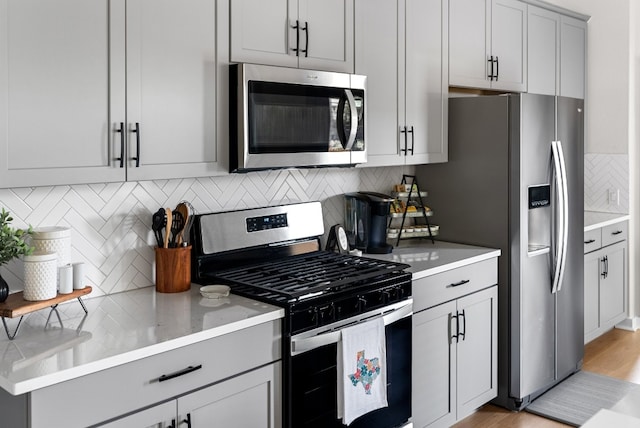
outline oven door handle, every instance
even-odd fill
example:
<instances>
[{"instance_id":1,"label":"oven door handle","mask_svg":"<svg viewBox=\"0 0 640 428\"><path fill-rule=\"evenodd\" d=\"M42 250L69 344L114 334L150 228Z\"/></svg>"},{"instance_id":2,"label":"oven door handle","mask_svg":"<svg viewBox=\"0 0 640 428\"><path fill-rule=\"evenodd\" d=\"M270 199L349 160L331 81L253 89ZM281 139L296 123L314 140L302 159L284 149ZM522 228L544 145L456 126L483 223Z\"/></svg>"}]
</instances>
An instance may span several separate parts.
<instances>
[{"instance_id":1,"label":"oven door handle","mask_svg":"<svg viewBox=\"0 0 640 428\"><path fill-rule=\"evenodd\" d=\"M332 330L313 336L305 338L291 338L291 354L292 356L306 352L327 345L337 343L341 341L341 329L337 330ZM399 308L382 316L385 326L392 324L401 319L412 315L413 311L411 303Z\"/></svg>"}]
</instances>

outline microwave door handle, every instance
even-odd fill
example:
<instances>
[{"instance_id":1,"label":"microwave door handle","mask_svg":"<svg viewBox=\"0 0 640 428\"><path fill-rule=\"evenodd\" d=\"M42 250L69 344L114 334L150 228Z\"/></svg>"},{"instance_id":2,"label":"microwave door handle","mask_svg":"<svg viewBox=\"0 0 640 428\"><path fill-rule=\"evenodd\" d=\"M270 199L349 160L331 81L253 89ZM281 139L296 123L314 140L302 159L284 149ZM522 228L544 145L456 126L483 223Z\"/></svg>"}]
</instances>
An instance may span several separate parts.
<instances>
[{"instance_id":1,"label":"microwave door handle","mask_svg":"<svg viewBox=\"0 0 640 428\"><path fill-rule=\"evenodd\" d=\"M351 119L351 127L349 137L345 146L345 150L351 150L354 143L357 135L358 125L358 115L357 106L353 94L351 90L345 89L345 95L350 107Z\"/></svg>"}]
</instances>

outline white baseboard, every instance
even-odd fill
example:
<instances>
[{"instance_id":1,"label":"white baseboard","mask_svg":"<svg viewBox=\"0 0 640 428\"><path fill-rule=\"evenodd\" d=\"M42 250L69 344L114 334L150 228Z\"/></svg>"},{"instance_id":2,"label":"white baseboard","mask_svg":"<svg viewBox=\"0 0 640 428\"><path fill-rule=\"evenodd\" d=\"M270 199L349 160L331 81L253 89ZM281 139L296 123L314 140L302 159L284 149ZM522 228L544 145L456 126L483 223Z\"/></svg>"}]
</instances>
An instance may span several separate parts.
<instances>
[{"instance_id":1,"label":"white baseboard","mask_svg":"<svg viewBox=\"0 0 640 428\"><path fill-rule=\"evenodd\" d=\"M634 317L632 318L628 318L622 321L615 326L616 328L634 332L635 331L639 329L640 329L640 318L638 317Z\"/></svg>"}]
</instances>

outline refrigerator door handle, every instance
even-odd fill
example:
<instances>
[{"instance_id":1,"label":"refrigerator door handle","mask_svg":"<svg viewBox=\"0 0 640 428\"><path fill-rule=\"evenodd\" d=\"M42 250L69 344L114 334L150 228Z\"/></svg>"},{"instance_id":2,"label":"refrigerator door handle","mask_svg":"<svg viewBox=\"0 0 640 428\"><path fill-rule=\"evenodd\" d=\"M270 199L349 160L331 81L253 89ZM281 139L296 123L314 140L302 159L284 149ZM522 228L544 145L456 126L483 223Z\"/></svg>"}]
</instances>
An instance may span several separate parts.
<instances>
[{"instance_id":1,"label":"refrigerator door handle","mask_svg":"<svg viewBox=\"0 0 640 428\"><path fill-rule=\"evenodd\" d=\"M552 288L551 292L556 294L559 290L561 275L561 262L564 249L563 245L564 229L564 211L565 207L564 200L564 194L562 188L562 175L560 162L560 158L557 141L552 141L551 143L555 182L556 186L556 191L557 207L555 219L556 249L553 267Z\"/></svg>"},{"instance_id":2,"label":"refrigerator door handle","mask_svg":"<svg viewBox=\"0 0 640 428\"><path fill-rule=\"evenodd\" d=\"M562 290L563 281L566 265L568 242L569 220L569 200L567 179L566 164L561 141L557 141L557 148L559 157L561 177L563 200L563 224L562 247L563 248L562 255L560 262L560 271L557 291Z\"/></svg>"}]
</instances>

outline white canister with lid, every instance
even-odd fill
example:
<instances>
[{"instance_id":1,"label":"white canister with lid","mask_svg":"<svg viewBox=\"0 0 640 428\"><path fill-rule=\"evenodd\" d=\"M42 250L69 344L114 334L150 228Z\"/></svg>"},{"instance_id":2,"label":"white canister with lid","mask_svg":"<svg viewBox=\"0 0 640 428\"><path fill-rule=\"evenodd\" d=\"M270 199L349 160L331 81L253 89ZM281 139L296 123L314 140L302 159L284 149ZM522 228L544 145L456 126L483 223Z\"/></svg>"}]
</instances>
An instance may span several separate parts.
<instances>
[{"instance_id":1,"label":"white canister with lid","mask_svg":"<svg viewBox=\"0 0 640 428\"><path fill-rule=\"evenodd\" d=\"M40 227L35 229L31 234L34 246L36 251L51 252L57 253L57 261L59 267L70 263L70 255L71 251L70 238L70 230L68 227L56 226L51 227Z\"/></svg>"},{"instance_id":2,"label":"white canister with lid","mask_svg":"<svg viewBox=\"0 0 640 428\"><path fill-rule=\"evenodd\" d=\"M57 279L58 265L56 252L49 252L35 251L32 255L24 256L24 282L23 299L30 301L48 300L57 296Z\"/></svg>"}]
</instances>

